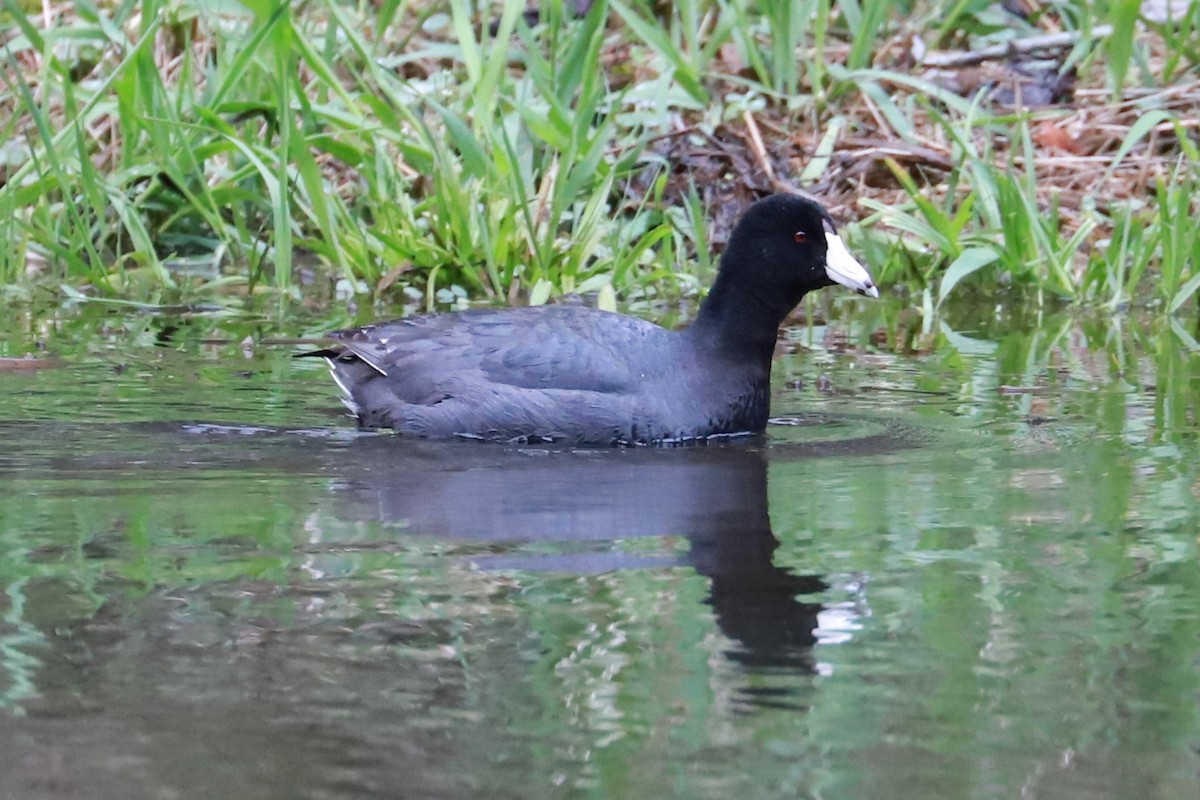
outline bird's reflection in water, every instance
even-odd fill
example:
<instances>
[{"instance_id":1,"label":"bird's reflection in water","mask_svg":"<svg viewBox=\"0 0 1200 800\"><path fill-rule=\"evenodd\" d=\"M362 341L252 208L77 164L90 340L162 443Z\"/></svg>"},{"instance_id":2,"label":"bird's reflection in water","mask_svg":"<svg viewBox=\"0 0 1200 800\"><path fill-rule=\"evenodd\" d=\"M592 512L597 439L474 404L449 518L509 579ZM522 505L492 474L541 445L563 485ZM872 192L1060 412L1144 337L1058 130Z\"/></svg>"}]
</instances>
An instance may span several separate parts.
<instances>
[{"instance_id":1,"label":"bird's reflection in water","mask_svg":"<svg viewBox=\"0 0 1200 800\"><path fill-rule=\"evenodd\" d=\"M346 516L404 523L415 533L462 540L503 543L598 543L642 537L685 536L690 546L683 558L651 557L616 549L565 547L561 553L526 555L502 552L473 559L483 569L516 569L592 573L622 569L689 565L712 582L708 601L721 630L734 644L727 656L751 670L780 669L810 671L820 603L801 598L822 592L827 586L819 576L795 574L774 564L774 554L780 543L771 530L767 499L767 451L760 442L675 450L555 451L422 444L384 439L365 439L356 443L335 468L343 483L339 491Z\"/></svg>"},{"instance_id":2,"label":"bird's reflection in water","mask_svg":"<svg viewBox=\"0 0 1200 800\"><path fill-rule=\"evenodd\" d=\"M473 442L426 442L387 436L336 437L322 431L150 423L120 427L121 450L53 456L56 475L71 467L91 476L99 469L130 469L127 451L137 454L136 469L152 468L156 475L189 474L199 468L228 470L244 465L260 472L329 477L333 512L344 519L395 524L411 534L484 544L473 560L482 569L511 569L581 574L688 566L710 581L709 604L719 628L731 642L728 658L752 671L808 672L814 670L813 650L825 581L818 575L797 574L774 563L779 541L772 531L768 510L768 462L819 460L824 457L870 456L915 445L903 430L840 440L767 445L762 439L674 449L559 450L478 445ZM685 537L689 546L683 556L649 555L614 543L645 537ZM29 475L48 468L46 458L25 458L23 470ZM775 704L768 689L757 688L755 702Z\"/></svg>"}]
</instances>

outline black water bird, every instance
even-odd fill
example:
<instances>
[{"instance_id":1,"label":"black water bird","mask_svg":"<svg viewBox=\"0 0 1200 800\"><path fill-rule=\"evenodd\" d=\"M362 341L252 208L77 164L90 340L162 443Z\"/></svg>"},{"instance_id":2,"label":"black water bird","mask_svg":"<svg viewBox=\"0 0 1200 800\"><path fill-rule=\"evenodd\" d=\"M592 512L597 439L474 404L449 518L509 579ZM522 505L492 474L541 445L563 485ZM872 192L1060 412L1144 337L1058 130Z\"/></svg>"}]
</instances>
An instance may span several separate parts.
<instances>
[{"instance_id":1,"label":"black water bird","mask_svg":"<svg viewBox=\"0 0 1200 800\"><path fill-rule=\"evenodd\" d=\"M780 324L807 292L838 283L866 296L879 297L871 276L847 251L828 212L816 202L798 195L777 194L754 203L733 228L715 281L692 325L674 332L640 319L578 306L549 306L469 311L413 317L332 332L336 347L304 354L325 357L347 405L364 428L387 428L418 437L461 437L510 442L554 442L572 445L664 444L762 432L768 420L771 363Z\"/></svg>"}]
</instances>

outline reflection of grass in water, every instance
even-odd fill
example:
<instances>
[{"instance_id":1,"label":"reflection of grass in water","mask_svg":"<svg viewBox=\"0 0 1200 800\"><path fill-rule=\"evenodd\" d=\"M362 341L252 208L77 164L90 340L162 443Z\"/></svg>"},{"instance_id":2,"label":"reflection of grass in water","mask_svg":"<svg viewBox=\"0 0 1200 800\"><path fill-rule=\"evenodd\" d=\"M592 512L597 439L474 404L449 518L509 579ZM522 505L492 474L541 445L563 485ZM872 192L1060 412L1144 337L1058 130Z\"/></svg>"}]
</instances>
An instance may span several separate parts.
<instances>
[{"instance_id":1,"label":"reflection of grass in water","mask_svg":"<svg viewBox=\"0 0 1200 800\"><path fill-rule=\"evenodd\" d=\"M861 312L887 330L869 349L848 334L829 347L785 359L807 388L788 396L776 413L806 412L818 425L771 429L765 462L774 568L791 575L821 574L832 588L804 596L840 614L825 614L813 653L819 677L788 668L757 672L736 661L711 599L715 583L695 570L644 565L688 556L684 537L606 540L618 557L602 575L533 570L593 553L592 545L455 543L396 533L337 504L356 473L315 474L309 439L247 434L251 426L89 425L95 402L74 407L71 425L0 426L0 581L9 596L0 654L0 690L18 710L28 689L43 691L66 725L79 713L110 726L135 701L138 719L177 718L195 744L192 714L145 714L145 703L186 711L216 707L222 737L250 724L220 702L230 697L263 719L264 741L284 734L291 766L300 741L322 740L311 762L345 780L345 755L322 722L351 739L362 776L399 757L396 743L453 739L453 751L420 751L405 780L437 770L442 792L452 771L492 777L496 752L538 754L533 768L516 758L511 786L605 771L602 790L698 794L745 779L749 797L770 781L821 781L850 797L871 780L893 792L898 774L921 796L1015 795L1033 774L1051 775L1065 745L1105 763L1181 774L1194 734L1198 614L1195 385L1199 355L1186 325L1130 316L1000 318L949 303L942 327L878 303ZM178 366L209 359L200 338L181 333L165 369L111 374L122 415L161 418ZM935 434L900 452L838 458L788 458L789 437L865 438L881 428L908 444L908 430ZM266 381L246 387L232 368L183 387L197 396L236 390L282 428L292 399ZM442 466L460 456L503 470L497 449L452 442L406 450ZM551 488L529 477L528 493L553 511L559 491L588 495L594 483L570 480L569 457L540 472L565 476ZM221 759L226 773L262 766L265 748L250 747ZM157 351L96 325L99 349ZM669 463L696 453L637 451L604 455ZM394 441L379 438L370 449L382 462L350 465L383 474ZM823 395L811 373L827 373L841 394ZM1073 781L1092 765L1081 757L1068 770ZM45 400L5 396L5 409ZM242 358L235 343L210 361ZM492 553L501 572L475 568ZM1144 768L1144 744L1162 759ZM730 548L745 542L734 518ZM384 479L383 496L406 485ZM274 363L260 354L237 365Z\"/></svg>"},{"instance_id":2,"label":"reflection of grass in water","mask_svg":"<svg viewBox=\"0 0 1200 800\"><path fill-rule=\"evenodd\" d=\"M20 578L6 583L5 590L7 605L3 619L5 627L10 630L0 635L0 668L3 672L3 678L0 682L0 705L10 713L22 714L22 703L39 695L35 680L40 661L29 652L45 644L45 637L39 629L24 618L25 601L24 588L29 578Z\"/></svg>"},{"instance_id":3,"label":"reflection of grass in water","mask_svg":"<svg viewBox=\"0 0 1200 800\"><path fill-rule=\"evenodd\" d=\"M662 314L665 300L694 295L711 273L711 243L721 241L733 206L781 180L813 188L847 221L867 215L867 229L849 224L849 236L884 285L911 288L913 305L932 307L969 286L1023 288L1026 294L1117 306L1150 297L1178 311L1200 287L1194 207L1200 161L1189 125L1196 88L1179 80L1196 61L1197 4L1138 32L1136 2L1111 2L1100 20L1092 4L1073 0L1024 18L975 3L918 2L902 9L883 0L754 4L709 0L654 5L600 0L580 19L550 1L533 31L522 22L523 0L475 9L469 2L220 6L187 0L173 5L92 10L50 2L50 29L40 15L12 4L0 24L13 31L5 47L8 122L0 135L0 282L18 296L63 284L145 304L216 300L236 306L247 293L329 301L367 293L387 303L446 307L474 296L499 301L596 291L602 303ZM1053 30L1079 33L1071 47L1049 52L1049 64L988 62L983 70L890 68L919 41L926 47L974 51ZM1062 82L1073 69L1079 75L1066 104L1009 108L990 101L1017 83Z\"/></svg>"}]
</instances>

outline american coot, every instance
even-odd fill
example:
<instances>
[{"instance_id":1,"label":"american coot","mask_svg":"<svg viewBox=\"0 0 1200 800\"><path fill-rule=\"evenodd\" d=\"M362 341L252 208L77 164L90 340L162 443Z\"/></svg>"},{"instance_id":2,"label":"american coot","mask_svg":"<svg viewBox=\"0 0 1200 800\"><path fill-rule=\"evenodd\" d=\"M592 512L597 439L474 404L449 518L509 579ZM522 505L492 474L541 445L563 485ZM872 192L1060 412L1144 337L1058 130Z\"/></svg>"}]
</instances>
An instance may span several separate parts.
<instances>
[{"instance_id":1,"label":"american coot","mask_svg":"<svg viewBox=\"0 0 1200 800\"><path fill-rule=\"evenodd\" d=\"M426 315L331 332L340 345L306 354L324 356L348 406L364 428L387 428L418 437L460 437L509 442L553 442L594 445L663 444L764 431L768 416L771 363L779 326L808 291L838 283L866 296L879 297L870 275L847 251L828 212L816 202L796 195L778 194L753 203L733 229L715 281L693 324L677 333L639 319L578 306L544 306Z\"/></svg>"}]
</instances>

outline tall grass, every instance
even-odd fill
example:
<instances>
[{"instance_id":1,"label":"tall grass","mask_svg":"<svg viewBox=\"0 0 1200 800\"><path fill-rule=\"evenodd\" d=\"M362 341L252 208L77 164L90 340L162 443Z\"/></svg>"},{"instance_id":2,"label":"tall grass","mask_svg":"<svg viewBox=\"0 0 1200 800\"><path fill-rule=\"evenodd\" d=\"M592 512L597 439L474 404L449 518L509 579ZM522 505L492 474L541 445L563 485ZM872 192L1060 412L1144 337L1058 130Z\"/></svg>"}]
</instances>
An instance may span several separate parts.
<instances>
[{"instance_id":1,"label":"tall grass","mask_svg":"<svg viewBox=\"0 0 1200 800\"><path fill-rule=\"evenodd\" d=\"M883 284L910 284L930 308L967 289L1017 290L1088 305L1152 301L1173 312L1192 303L1200 283L1195 199L1200 161L1185 114L1141 100L1107 177L1120 181L1119 165L1148 153L1162 158L1148 194L1110 199L1097 192L1067 209L1046 185L1036 125L1059 112L997 112L979 99L937 87L921 69L894 63L916 30L928 46L965 47L1008 35L984 9L951 0L896 5L875 0L754 4L740 0L691 0L670 4L598 0L580 17L573 2L548 1L531 28L522 2L390 0L380 3L184 0L48 6L49 14L6 0L0 22L0 219L0 280L10 297L66 285L89 294L150 302L201 297L235 303L248 293L300 299L316 264L316 281L384 303L542 302L565 292L597 292L603 305L634 305L695 289L712 268L710 213L695 190L679 194L669 176L688 165L662 161L656 143L757 118L775 130L815 132L806 160L780 178L795 185L830 180L846 138L872 132L912 144L942 143L955 166L934 186L891 160L892 194L861 188L842 195L841 211L866 223L848 229ZM1167 86L1196 64L1196 1L1179 22L1151 22L1154 37L1139 36L1135 2L1067 3L1056 13L1068 28L1112 23L1111 37L1080 40L1067 61L1118 98L1126 85ZM1040 31L1034 18L1017 33Z\"/></svg>"}]
</instances>

